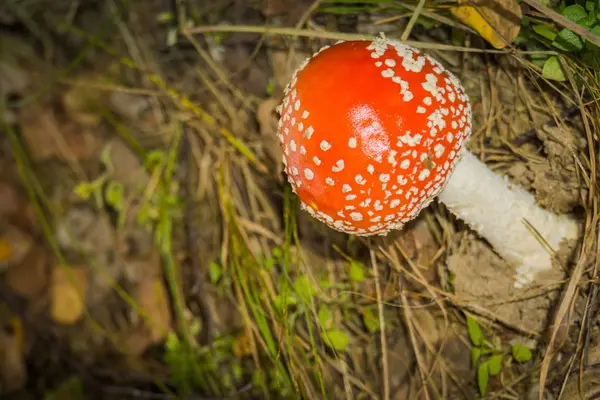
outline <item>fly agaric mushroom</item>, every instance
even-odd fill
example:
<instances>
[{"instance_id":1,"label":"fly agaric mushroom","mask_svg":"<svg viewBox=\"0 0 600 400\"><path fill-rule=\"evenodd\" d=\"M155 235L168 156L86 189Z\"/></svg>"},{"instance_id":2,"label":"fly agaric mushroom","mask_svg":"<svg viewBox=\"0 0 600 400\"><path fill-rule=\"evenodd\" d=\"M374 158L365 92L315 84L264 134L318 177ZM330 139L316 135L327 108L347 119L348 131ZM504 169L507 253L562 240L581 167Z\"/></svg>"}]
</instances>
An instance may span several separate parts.
<instances>
[{"instance_id":1,"label":"fly agaric mushroom","mask_svg":"<svg viewBox=\"0 0 600 400\"><path fill-rule=\"evenodd\" d=\"M523 221L527 220L552 248L556 248L563 239L577 237L577 224L565 216L557 216L537 206L532 195L521 188L512 186L464 148L471 133L471 109L468 97L459 81L436 60L414 48L392 40L378 38L374 40L342 41L332 46L325 46L301 65L286 88L283 102L280 107L279 136L283 151L283 159L289 183L301 201L301 207L314 217L336 230L360 236L384 235L411 220L437 196L454 213L489 242L501 256L517 266L516 288L529 283L538 272L551 268L552 257Z\"/></svg>"}]
</instances>

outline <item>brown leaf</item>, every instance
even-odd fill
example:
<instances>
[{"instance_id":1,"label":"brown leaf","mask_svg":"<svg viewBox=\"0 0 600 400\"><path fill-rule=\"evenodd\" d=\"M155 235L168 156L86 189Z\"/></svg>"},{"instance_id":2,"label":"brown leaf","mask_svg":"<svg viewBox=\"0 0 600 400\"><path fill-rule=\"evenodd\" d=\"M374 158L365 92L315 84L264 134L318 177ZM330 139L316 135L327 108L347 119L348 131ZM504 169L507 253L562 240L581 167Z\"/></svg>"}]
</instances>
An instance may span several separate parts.
<instances>
[{"instance_id":1,"label":"brown leaf","mask_svg":"<svg viewBox=\"0 0 600 400\"><path fill-rule=\"evenodd\" d=\"M47 285L49 278L47 271L48 253L43 247L35 246L29 252L21 264L8 269L6 276L6 281L9 287L16 293L29 299L33 298L41 292Z\"/></svg>"},{"instance_id":2,"label":"brown leaf","mask_svg":"<svg viewBox=\"0 0 600 400\"><path fill-rule=\"evenodd\" d=\"M149 329L151 342L156 343L161 341L171 329L171 317L167 292L162 279L158 276L144 281L138 286L135 298L137 303L141 308L149 317L149 321L144 323Z\"/></svg>"},{"instance_id":3,"label":"brown leaf","mask_svg":"<svg viewBox=\"0 0 600 400\"><path fill-rule=\"evenodd\" d=\"M452 7L451 12L460 20L467 25L474 29L495 48L500 49L505 47L516 39L520 30L522 15L520 6L515 0L469 0L467 5L467 1L460 1L461 4L457 7Z\"/></svg>"},{"instance_id":4,"label":"brown leaf","mask_svg":"<svg viewBox=\"0 0 600 400\"><path fill-rule=\"evenodd\" d=\"M0 330L0 387L2 393L14 392L20 389L25 385L27 378L27 371L21 345L20 345L18 336L15 334L7 334L4 330Z\"/></svg>"},{"instance_id":5,"label":"brown leaf","mask_svg":"<svg viewBox=\"0 0 600 400\"><path fill-rule=\"evenodd\" d=\"M32 238L30 237L19 229L11 225L5 227L0 234L0 267L5 266L17 265L17 264L21 263L31 248L33 244Z\"/></svg>"},{"instance_id":6,"label":"brown leaf","mask_svg":"<svg viewBox=\"0 0 600 400\"><path fill-rule=\"evenodd\" d=\"M161 342L172 329L172 319L167 291L165 287L159 271L160 264L156 261L153 265L146 264L146 274L143 279L136 287L133 293L133 299L138 306L146 315L142 317L136 311L132 310L132 316L133 324L124 331L120 332L121 341L120 339L121 348L126 354L134 356L142 354L149 346Z\"/></svg>"},{"instance_id":7,"label":"brown leaf","mask_svg":"<svg viewBox=\"0 0 600 400\"><path fill-rule=\"evenodd\" d=\"M147 97L121 92L112 92L109 98L109 105L114 112L129 120L136 120L142 116L142 114L150 108L150 103Z\"/></svg>"},{"instance_id":8,"label":"brown leaf","mask_svg":"<svg viewBox=\"0 0 600 400\"><path fill-rule=\"evenodd\" d=\"M36 102L31 102L20 109L19 120L22 135L34 160L39 161L44 161L54 157L64 160L73 161L90 157L98 150L99 141L90 132L71 121L64 123L60 122L50 107Z\"/></svg>"},{"instance_id":9,"label":"brown leaf","mask_svg":"<svg viewBox=\"0 0 600 400\"><path fill-rule=\"evenodd\" d=\"M63 93L62 100L63 106L70 119L84 126L96 126L102 120L103 102L105 96L104 91L96 89L93 85L108 83L104 77L90 74L87 74L76 78L75 83L71 86Z\"/></svg>"},{"instance_id":10,"label":"brown leaf","mask_svg":"<svg viewBox=\"0 0 600 400\"><path fill-rule=\"evenodd\" d=\"M20 208L20 197L14 187L6 183L0 183L0 216L8 216L14 214L18 212Z\"/></svg>"},{"instance_id":11,"label":"brown leaf","mask_svg":"<svg viewBox=\"0 0 600 400\"><path fill-rule=\"evenodd\" d=\"M143 167L141 161L131 148L125 144L122 140L115 138L109 142L107 146L110 156L110 161L114 169L111 178L117 182L121 183L129 188L144 187L147 183L149 179L147 172Z\"/></svg>"},{"instance_id":12,"label":"brown leaf","mask_svg":"<svg viewBox=\"0 0 600 400\"><path fill-rule=\"evenodd\" d=\"M73 267L57 265L54 269L52 275L51 290L51 302L50 313L53 320L58 323L66 325L73 324L79 320L84 313L85 305L85 297L88 285L89 275L87 268L81 267ZM71 282L67 269L72 277L74 282Z\"/></svg>"}]
</instances>

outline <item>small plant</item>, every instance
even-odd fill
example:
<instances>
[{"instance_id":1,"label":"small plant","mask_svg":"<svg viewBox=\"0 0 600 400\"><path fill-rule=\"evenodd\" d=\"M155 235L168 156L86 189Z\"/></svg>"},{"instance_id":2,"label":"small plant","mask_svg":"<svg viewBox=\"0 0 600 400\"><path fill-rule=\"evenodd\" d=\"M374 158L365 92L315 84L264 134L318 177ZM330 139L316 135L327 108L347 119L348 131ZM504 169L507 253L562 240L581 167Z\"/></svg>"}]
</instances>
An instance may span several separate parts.
<instances>
[{"instance_id":1,"label":"small plant","mask_svg":"<svg viewBox=\"0 0 600 400\"><path fill-rule=\"evenodd\" d=\"M522 43L530 50L540 50L549 49L558 51L562 54L576 56L588 67L596 71L600 71L600 47L571 30L550 22L543 21L536 18L524 18L522 22L523 28L516 43ZM568 5L563 0L554 10L571 22L589 31L600 38L600 0L588 1ZM542 68L542 76L548 79L558 81L565 81L566 77L563 67L558 57L554 55L538 54L531 57L532 62Z\"/></svg>"},{"instance_id":2,"label":"small plant","mask_svg":"<svg viewBox=\"0 0 600 400\"><path fill-rule=\"evenodd\" d=\"M519 363L524 363L530 360L532 356L530 349L521 344L514 344L511 348L510 353L504 350L504 347L497 338L493 343L487 340L481 328L476 320L468 314L466 318L468 332L470 340L473 346L471 353L472 366L477 369L477 385L482 396L486 395L490 378L499 375L507 359L511 359Z\"/></svg>"}]
</instances>

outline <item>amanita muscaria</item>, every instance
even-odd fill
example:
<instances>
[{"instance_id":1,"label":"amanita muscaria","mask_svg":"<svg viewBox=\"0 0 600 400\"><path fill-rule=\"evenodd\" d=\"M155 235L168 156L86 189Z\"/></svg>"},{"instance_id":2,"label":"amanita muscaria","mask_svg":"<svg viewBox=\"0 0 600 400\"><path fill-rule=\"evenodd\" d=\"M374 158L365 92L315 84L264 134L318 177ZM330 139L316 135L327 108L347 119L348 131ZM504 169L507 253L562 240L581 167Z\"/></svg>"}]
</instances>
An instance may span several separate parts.
<instances>
[{"instance_id":1,"label":"amanita muscaria","mask_svg":"<svg viewBox=\"0 0 600 400\"><path fill-rule=\"evenodd\" d=\"M411 220L436 197L490 243L500 255L517 267L516 287L532 281L537 273L551 268L552 256L524 221L528 221L552 248L557 249L562 240L577 237L578 225L566 216L558 216L539 207L531 194L498 175L464 148L471 133L471 108L468 97L458 79L433 58L394 40L379 38L374 40L344 41L323 48L301 65L286 88L283 103L280 107L279 133L288 180L301 201L302 207L314 217L336 230L360 236L384 235Z\"/></svg>"}]
</instances>

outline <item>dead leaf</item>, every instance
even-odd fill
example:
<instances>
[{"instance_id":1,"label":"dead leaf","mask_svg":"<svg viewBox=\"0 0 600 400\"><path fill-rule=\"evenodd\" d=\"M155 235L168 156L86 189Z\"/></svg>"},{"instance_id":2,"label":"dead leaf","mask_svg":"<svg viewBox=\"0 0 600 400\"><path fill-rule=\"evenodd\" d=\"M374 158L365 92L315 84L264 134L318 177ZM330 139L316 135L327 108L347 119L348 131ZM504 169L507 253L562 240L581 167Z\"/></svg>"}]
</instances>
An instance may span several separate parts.
<instances>
[{"instance_id":1,"label":"dead leaf","mask_svg":"<svg viewBox=\"0 0 600 400\"><path fill-rule=\"evenodd\" d=\"M142 116L142 114L150 108L150 103L147 97L123 92L112 92L109 98L109 105L114 112L125 118L132 120L136 120Z\"/></svg>"},{"instance_id":2,"label":"dead leaf","mask_svg":"<svg viewBox=\"0 0 600 400\"><path fill-rule=\"evenodd\" d=\"M97 152L99 142L91 132L72 121L61 123L57 118L51 108L36 102L31 102L21 108L18 116L22 135L34 160L39 161L44 161L55 157L63 160L72 161L88 158Z\"/></svg>"},{"instance_id":3,"label":"dead leaf","mask_svg":"<svg viewBox=\"0 0 600 400\"><path fill-rule=\"evenodd\" d=\"M142 317L136 311L132 310L132 325L120 333L120 349L133 357L142 354L149 346L161 342L172 329L172 319L167 291L159 270L160 265L157 261L152 265L147 263L146 273L145 278L136 286L132 297L135 302L146 315Z\"/></svg>"},{"instance_id":4,"label":"dead leaf","mask_svg":"<svg viewBox=\"0 0 600 400\"><path fill-rule=\"evenodd\" d=\"M62 98L63 106L70 119L84 126L96 126L102 119L102 115L104 91L96 89L92 84L104 84L108 82L103 77L97 75L87 74L77 78L72 86L63 94Z\"/></svg>"},{"instance_id":5,"label":"dead leaf","mask_svg":"<svg viewBox=\"0 0 600 400\"><path fill-rule=\"evenodd\" d=\"M29 252L21 264L8 269L6 276L6 281L8 285L14 292L27 298L32 299L42 291L47 285L49 277L47 271L48 254L44 247L34 246Z\"/></svg>"},{"instance_id":6,"label":"dead leaf","mask_svg":"<svg viewBox=\"0 0 600 400\"><path fill-rule=\"evenodd\" d=\"M11 35L4 32L0 37L0 98L10 94L17 94L21 95L32 85L32 77L31 75L32 65L38 61L34 49L29 42L16 35Z\"/></svg>"},{"instance_id":7,"label":"dead leaf","mask_svg":"<svg viewBox=\"0 0 600 400\"><path fill-rule=\"evenodd\" d=\"M17 213L20 208L20 197L14 187L6 183L0 183L0 216L6 216Z\"/></svg>"},{"instance_id":8,"label":"dead leaf","mask_svg":"<svg viewBox=\"0 0 600 400\"><path fill-rule=\"evenodd\" d=\"M50 309L51 318L57 323L66 325L73 324L79 320L83 314L85 305L85 297L88 285L89 275L88 270L83 267L73 267L57 265L54 269L52 275L51 290L51 311ZM67 269L72 277L74 282L71 282Z\"/></svg>"},{"instance_id":9,"label":"dead leaf","mask_svg":"<svg viewBox=\"0 0 600 400\"><path fill-rule=\"evenodd\" d=\"M451 12L462 22L474 29L495 48L500 49L505 47L516 39L520 30L522 15L520 6L515 0L474 0L467 2L462 0L459 6L451 8Z\"/></svg>"},{"instance_id":10,"label":"dead leaf","mask_svg":"<svg viewBox=\"0 0 600 400\"><path fill-rule=\"evenodd\" d=\"M246 332L236 338L232 346L232 351L234 355L238 358L242 358L248 356L252 354L252 343L250 338Z\"/></svg>"},{"instance_id":11,"label":"dead leaf","mask_svg":"<svg viewBox=\"0 0 600 400\"><path fill-rule=\"evenodd\" d=\"M143 167L141 161L131 148L118 138L115 138L107 144L110 157L110 162L114 169L113 173L111 177L114 181L121 183L129 189L133 189L146 186L149 179L147 172Z\"/></svg>"},{"instance_id":12,"label":"dead leaf","mask_svg":"<svg viewBox=\"0 0 600 400\"><path fill-rule=\"evenodd\" d=\"M149 321L144 323L149 329L151 342L156 343L161 341L171 329L171 317L167 292L161 277L155 277L141 282L137 289L135 298L137 303L141 308L149 317Z\"/></svg>"},{"instance_id":13,"label":"dead leaf","mask_svg":"<svg viewBox=\"0 0 600 400\"><path fill-rule=\"evenodd\" d=\"M2 393L14 392L22 388L25 384L27 380L27 370L21 345L17 334L9 334L2 329L0 331L0 387Z\"/></svg>"}]
</instances>

